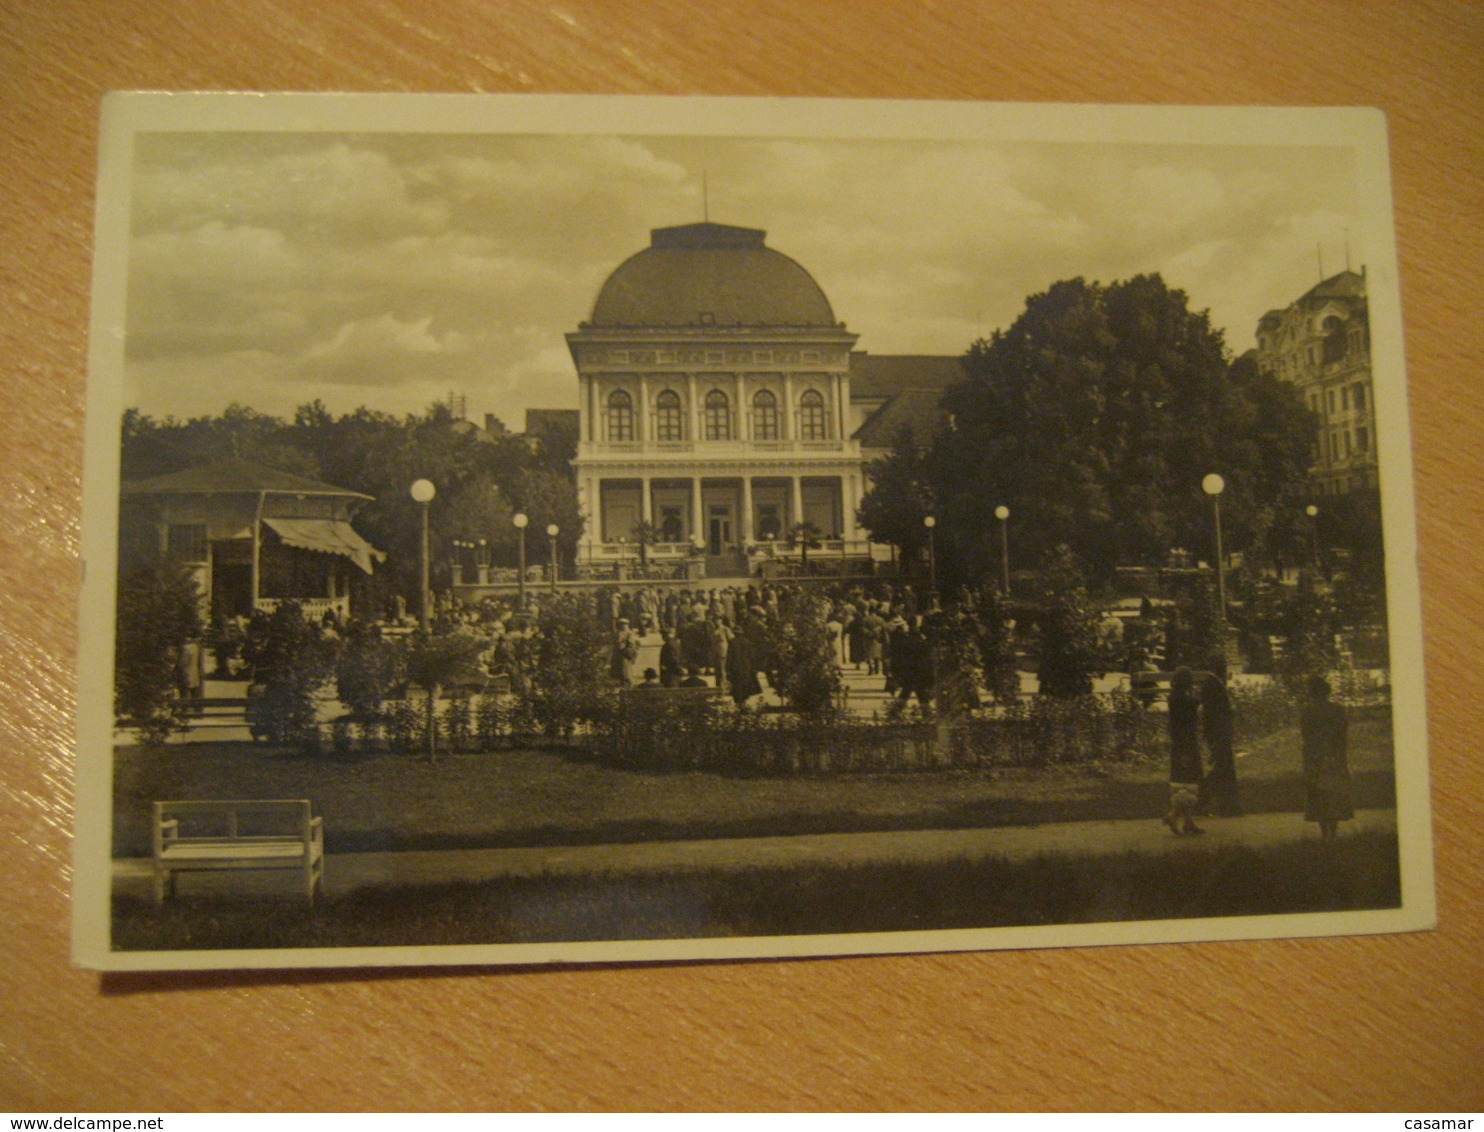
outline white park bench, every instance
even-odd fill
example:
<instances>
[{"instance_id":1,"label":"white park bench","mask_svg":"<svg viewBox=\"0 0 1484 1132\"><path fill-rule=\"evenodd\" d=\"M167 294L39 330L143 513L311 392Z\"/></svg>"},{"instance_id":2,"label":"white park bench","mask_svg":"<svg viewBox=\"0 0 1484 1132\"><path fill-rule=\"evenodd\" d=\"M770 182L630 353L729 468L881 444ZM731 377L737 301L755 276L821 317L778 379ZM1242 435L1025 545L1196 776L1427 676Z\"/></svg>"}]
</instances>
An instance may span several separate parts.
<instances>
[{"instance_id":1,"label":"white park bench","mask_svg":"<svg viewBox=\"0 0 1484 1132\"><path fill-rule=\"evenodd\" d=\"M316 884L322 884L324 862L322 818L312 816L310 800L181 801L158 801L153 804L153 880L156 906L162 904L167 890L175 894L175 874L184 871L241 870L296 870L301 874L305 893L312 906Z\"/></svg>"}]
</instances>

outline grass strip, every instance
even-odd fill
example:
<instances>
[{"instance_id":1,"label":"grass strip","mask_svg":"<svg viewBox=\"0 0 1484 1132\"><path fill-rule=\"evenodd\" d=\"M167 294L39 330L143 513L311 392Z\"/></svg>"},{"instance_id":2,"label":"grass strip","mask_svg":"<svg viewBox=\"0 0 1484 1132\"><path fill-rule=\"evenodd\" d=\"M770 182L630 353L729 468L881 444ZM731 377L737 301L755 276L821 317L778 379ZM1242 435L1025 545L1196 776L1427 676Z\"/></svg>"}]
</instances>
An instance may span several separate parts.
<instances>
[{"instance_id":1,"label":"grass strip","mask_svg":"<svg viewBox=\"0 0 1484 1132\"><path fill-rule=\"evenodd\" d=\"M751 868L715 873L649 872L620 877L564 875L430 886L369 888L322 900L312 909L292 898L182 896L157 912L148 901L124 896L114 898L114 945L117 950L195 950L479 944L885 932L1368 910L1400 905L1400 877L1396 833L1371 830L1329 844L1307 841L1259 848L1233 847L1100 856L1048 854L1024 860L994 858L930 863Z\"/></svg>"}]
</instances>

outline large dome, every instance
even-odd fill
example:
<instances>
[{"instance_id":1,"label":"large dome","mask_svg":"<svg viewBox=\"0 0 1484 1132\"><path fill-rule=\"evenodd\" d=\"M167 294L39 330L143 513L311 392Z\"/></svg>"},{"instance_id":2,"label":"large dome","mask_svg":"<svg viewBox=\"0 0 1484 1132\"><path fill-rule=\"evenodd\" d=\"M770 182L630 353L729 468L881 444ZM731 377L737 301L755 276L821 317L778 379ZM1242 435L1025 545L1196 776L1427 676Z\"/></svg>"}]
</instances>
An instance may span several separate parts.
<instances>
[{"instance_id":1,"label":"large dome","mask_svg":"<svg viewBox=\"0 0 1484 1132\"><path fill-rule=\"evenodd\" d=\"M791 326L836 326L831 306L819 286L800 264L764 245L765 231L708 223L652 230L650 247L629 258L612 273L599 293L590 323L594 327Z\"/></svg>"}]
</instances>

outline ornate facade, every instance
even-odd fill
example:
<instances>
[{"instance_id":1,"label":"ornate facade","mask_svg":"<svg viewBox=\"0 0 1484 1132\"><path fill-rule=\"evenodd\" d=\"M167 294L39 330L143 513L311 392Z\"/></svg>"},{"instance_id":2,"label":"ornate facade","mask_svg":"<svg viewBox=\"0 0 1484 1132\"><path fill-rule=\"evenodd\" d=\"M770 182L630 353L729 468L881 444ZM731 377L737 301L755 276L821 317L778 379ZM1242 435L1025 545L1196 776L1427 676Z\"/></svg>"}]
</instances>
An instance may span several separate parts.
<instances>
[{"instance_id":1,"label":"ornate facade","mask_svg":"<svg viewBox=\"0 0 1484 1132\"><path fill-rule=\"evenodd\" d=\"M788 557L791 529L806 523L822 536L822 552L864 558L872 548L856 524L856 509L866 485L851 396L851 350L857 337L836 320L823 291L799 264L766 246L763 230L702 223L654 230L650 245L617 267L599 293L591 319L566 336L580 382L579 443L574 469L586 524L578 562L597 566L634 558L636 541L655 562L704 559L708 575L747 574L759 557Z\"/></svg>"},{"instance_id":2,"label":"ornate facade","mask_svg":"<svg viewBox=\"0 0 1484 1132\"><path fill-rule=\"evenodd\" d=\"M1319 418L1320 426L1310 477L1318 494L1336 495L1377 487L1377 458L1365 274L1346 271L1323 281L1286 308L1269 312L1261 318L1257 331L1259 368L1298 385L1310 410Z\"/></svg>"}]
</instances>

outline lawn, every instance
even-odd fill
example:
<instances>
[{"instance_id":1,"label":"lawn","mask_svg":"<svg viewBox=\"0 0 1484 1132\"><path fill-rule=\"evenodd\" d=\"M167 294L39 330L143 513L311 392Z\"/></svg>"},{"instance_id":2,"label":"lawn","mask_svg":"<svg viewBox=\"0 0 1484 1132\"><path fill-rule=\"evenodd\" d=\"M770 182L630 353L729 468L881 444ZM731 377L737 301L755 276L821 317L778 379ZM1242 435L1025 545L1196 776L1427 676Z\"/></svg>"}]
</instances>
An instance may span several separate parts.
<instances>
[{"instance_id":1,"label":"lawn","mask_svg":"<svg viewBox=\"0 0 1484 1132\"><path fill-rule=\"evenodd\" d=\"M119 856L148 855L150 803L160 799L225 798L310 798L325 821L327 851L507 847L830 832L973 827L1078 820L1150 817L1163 811L1167 797L1165 759L1154 755L1094 765L775 777L735 777L703 772L647 773L601 767L574 750L513 750L441 756L436 763L405 755L312 756L244 743L185 743L154 749L122 746L115 755L113 852ZM1237 765L1248 812L1292 811L1302 806L1297 733L1289 728L1251 745ZM1369 808L1395 805L1390 722L1383 713L1367 713L1353 719L1350 736L1357 805Z\"/></svg>"},{"instance_id":2,"label":"lawn","mask_svg":"<svg viewBox=\"0 0 1484 1132\"><path fill-rule=\"evenodd\" d=\"M1062 924L1388 908L1400 904L1396 833L1371 832L1346 837L1330 846L1314 841L1256 848L1233 846L1176 853L1135 853L1090 857L1047 854L1019 862L1000 859L838 867L804 866L746 869L696 878L657 873L612 877L527 877L477 883L362 889L306 907L299 901L215 897L173 901L157 911L147 899L120 896L114 899L114 946L125 951L517 943L589 940L767 936Z\"/></svg>"}]
</instances>

